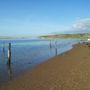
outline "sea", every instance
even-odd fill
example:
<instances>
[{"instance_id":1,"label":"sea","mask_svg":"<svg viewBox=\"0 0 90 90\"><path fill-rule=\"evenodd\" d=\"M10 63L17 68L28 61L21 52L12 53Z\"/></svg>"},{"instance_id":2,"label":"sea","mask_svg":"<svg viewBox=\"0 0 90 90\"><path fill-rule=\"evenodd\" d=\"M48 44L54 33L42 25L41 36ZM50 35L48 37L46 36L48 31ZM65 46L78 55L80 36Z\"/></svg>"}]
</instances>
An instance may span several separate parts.
<instances>
[{"instance_id":1,"label":"sea","mask_svg":"<svg viewBox=\"0 0 90 90\"><path fill-rule=\"evenodd\" d=\"M0 85L5 83L13 79L14 79L25 72L27 70L31 70L37 66L38 65L50 59L51 58L63 53L67 51L72 49L75 44L84 42L88 39L70 39L72 38L66 39L44 39L34 38L32 39L0 39ZM11 43L11 63L12 64L8 65L8 55L9 43Z\"/></svg>"}]
</instances>

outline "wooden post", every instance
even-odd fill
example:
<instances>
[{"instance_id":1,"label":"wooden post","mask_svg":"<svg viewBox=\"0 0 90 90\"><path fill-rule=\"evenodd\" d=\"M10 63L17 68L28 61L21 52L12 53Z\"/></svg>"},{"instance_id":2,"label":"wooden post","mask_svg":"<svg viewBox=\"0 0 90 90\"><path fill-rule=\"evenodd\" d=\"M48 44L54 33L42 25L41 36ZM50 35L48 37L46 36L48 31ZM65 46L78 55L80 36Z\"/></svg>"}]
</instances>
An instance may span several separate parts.
<instances>
[{"instance_id":1,"label":"wooden post","mask_svg":"<svg viewBox=\"0 0 90 90\"><path fill-rule=\"evenodd\" d=\"M8 52L8 65L12 64L11 63L11 43L9 43Z\"/></svg>"},{"instance_id":2,"label":"wooden post","mask_svg":"<svg viewBox=\"0 0 90 90\"><path fill-rule=\"evenodd\" d=\"M55 45L56 57L57 55L57 41L55 41Z\"/></svg>"},{"instance_id":3,"label":"wooden post","mask_svg":"<svg viewBox=\"0 0 90 90\"><path fill-rule=\"evenodd\" d=\"M3 43L3 59L5 63L5 43Z\"/></svg>"},{"instance_id":4,"label":"wooden post","mask_svg":"<svg viewBox=\"0 0 90 90\"><path fill-rule=\"evenodd\" d=\"M56 57L57 55L57 46L56 48Z\"/></svg>"},{"instance_id":5,"label":"wooden post","mask_svg":"<svg viewBox=\"0 0 90 90\"><path fill-rule=\"evenodd\" d=\"M50 50L52 46L51 41L50 39Z\"/></svg>"},{"instance_id":6,"label":"wooden post","mask_svg":"<svg viewBox=\"0 0 90 90\"><path fill-rule=\"evenodd\" d=\"M3 52L5 52L5 43L3 43Z\"/></svg>"}]
</instances>

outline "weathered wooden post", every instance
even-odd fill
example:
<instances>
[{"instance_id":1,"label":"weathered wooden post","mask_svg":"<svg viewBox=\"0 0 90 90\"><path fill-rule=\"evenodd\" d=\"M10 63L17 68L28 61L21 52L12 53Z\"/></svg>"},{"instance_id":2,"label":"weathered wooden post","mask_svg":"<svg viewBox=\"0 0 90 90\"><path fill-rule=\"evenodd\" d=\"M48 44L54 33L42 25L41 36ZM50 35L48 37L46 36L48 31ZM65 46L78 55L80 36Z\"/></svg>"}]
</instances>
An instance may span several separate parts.
<instances>
[{"instance_id":1,"label":"weathered wooden post","mask_svg":"<svg viewBox=\"0 0 90 90\"><path fill-rule=\"evenodd\" d=\"M5 43L3 43L3 52L5 52Z\"/></svg>"},{"instance_id":2,"label":"weathered wooden post","mask_svg":"<svg viewBox=\"0 0 90 90\"><path fill-rule=\"evenodd\" d=\"M9 43L8 52L8 65L12 64L11 63L11 43Z\"/></svg>"},{"instance_id":3,"label":"weathered wooden post","mask_svg":"<svg viewBox=\"0 0 90 90\"><path fill-rule=\"evenodd\" d=\"M3 59L5 63L5 43L3 43Z\"/></svg>"},{"instance_id":4,"label":"weathered wooden post","mask_svg":"<svg viewBox=\"0 0 90 90\"><path fill-rule=\"evenodd\" d=\"M56 49L56 57L57 55L57 47Z\"/></svg>"},{"instance_id":5,"label":"weathered wooden post","mask_svg":"<svg viewBox=\"0 0 90 90\"><path fill-rule=\"evenodd\" d=\"M55 41L55 45L56 57L57 55L57 41Z\"/></svg>"},{"instance_id":6,"label":"weathered wooden post","mask_svg":"<svg viewBox=\"0 0 90 90\"><path fill-rule=\"evenodd\" d=\"M52 46L51 41L50 39L50 50Z\"/></svg>"}]
</instances>

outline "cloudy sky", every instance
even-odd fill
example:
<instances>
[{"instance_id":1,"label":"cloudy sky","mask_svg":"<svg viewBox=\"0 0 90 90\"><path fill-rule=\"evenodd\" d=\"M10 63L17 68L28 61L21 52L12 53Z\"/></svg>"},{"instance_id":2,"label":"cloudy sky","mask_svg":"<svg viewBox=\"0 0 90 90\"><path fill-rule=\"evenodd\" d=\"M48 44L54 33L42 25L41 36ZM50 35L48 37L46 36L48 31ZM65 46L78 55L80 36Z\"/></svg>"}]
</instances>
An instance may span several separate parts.
<instances>
[{"instance_id":1,"label":"cloudy sky","mask_svg":"<svg viewBox=\"0 0 90 90\"><path fill-rule=\"evenodd\" d=\"M32 35L30 36L37 35L48 34L56 32L61 33L85 33L89 32L90 34L90 0L0 0L0 36L5 36L5 35L9 36L26 35Z\"/></svg>"}]
</instances>

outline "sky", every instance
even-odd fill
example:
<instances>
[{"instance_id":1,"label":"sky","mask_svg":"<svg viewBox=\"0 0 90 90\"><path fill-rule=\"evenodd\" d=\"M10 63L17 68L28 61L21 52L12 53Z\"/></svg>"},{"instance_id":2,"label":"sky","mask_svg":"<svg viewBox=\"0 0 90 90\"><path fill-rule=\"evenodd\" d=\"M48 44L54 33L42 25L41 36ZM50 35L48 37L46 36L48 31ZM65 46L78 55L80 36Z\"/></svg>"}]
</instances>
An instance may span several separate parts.
<instances>
[{"instance_id":1,"label":"sky","mask_svg":"<svg viewBox=\"0 0 90 90\"><path fill-rule=\"evenodd\" d=\"M34 36L47 34L58 33L90 33L90 0L0 0L0 36L16 36L21 35L21 36L25 35L29 36Z\"/></svg>"}]
</instances>

